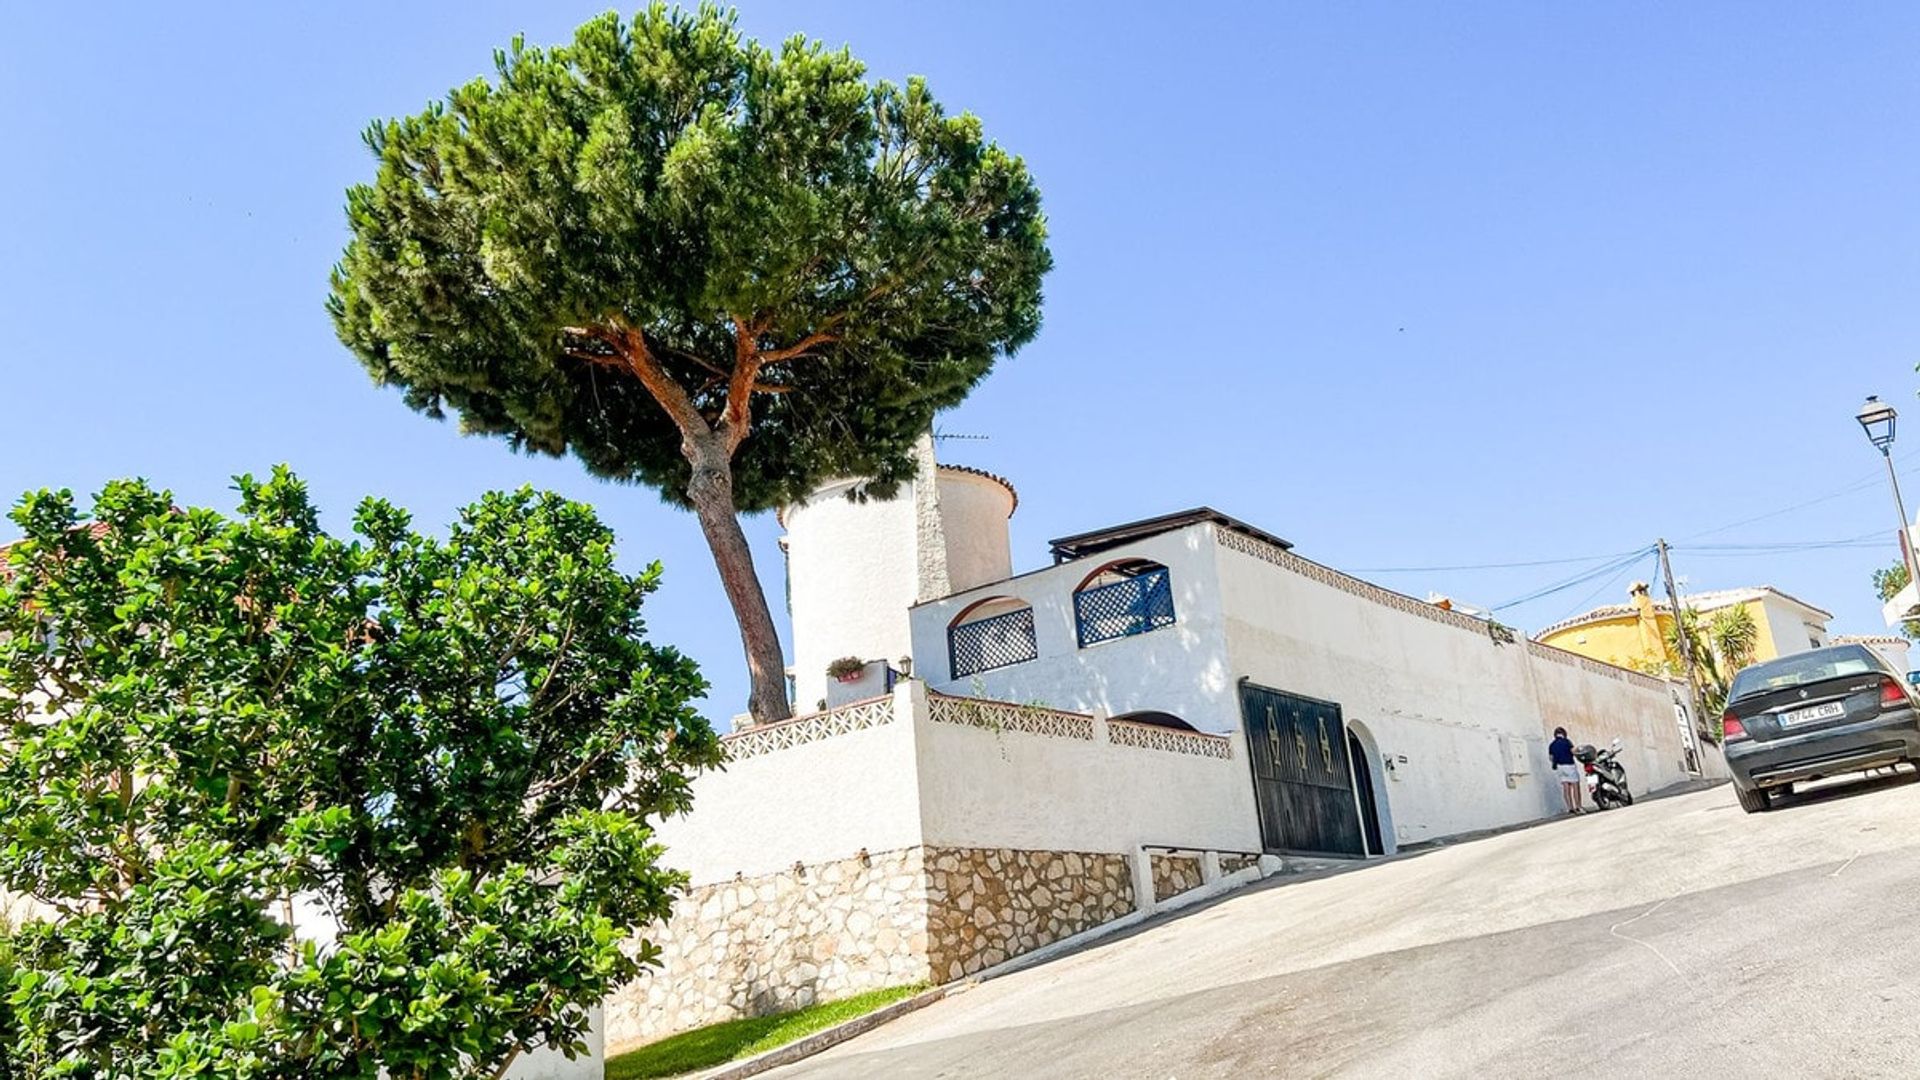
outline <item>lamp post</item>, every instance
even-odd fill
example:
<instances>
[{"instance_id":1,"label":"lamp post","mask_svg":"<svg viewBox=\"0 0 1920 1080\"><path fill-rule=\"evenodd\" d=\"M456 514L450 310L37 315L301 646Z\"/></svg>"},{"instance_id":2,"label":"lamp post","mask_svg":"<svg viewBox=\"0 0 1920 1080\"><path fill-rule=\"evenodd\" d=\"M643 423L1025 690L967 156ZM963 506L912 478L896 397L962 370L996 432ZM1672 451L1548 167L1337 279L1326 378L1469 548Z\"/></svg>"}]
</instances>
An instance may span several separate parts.
<instances>
[{"instance_id":1,"label":"lamp post","mask_svg":"<svg viewBox=\"0 0 1920 1080\"><path fill-rule=\"evenodd\" d=\"M1887 466L1901 526L1899 536L1903 562L1909 576L1909 583L1920 594L1920 567L1916 567L1916 556L1910 541L1909 522L1898 485L1897 473L1891 458L1891 449L1895 436L1897 412L1890 404L1881 401L1875 396L1869 396L1855 416L1870 441L1882 454Z\"/></svg>"}]
</instances>

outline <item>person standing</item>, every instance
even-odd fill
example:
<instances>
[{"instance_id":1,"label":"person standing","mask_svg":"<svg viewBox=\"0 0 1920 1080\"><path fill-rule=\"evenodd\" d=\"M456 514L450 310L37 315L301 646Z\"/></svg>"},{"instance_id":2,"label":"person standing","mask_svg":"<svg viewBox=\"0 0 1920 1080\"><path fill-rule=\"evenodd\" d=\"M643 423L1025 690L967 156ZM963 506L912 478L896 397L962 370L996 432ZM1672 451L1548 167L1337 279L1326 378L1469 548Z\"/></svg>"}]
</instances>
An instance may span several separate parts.
<instances>
[{"instance_id":1,"label":"person standing","mask_svg":"<svg viewBox=\"0 0 1920 1080\"><path fill-rule=\"evenodd\" d=\"M1574 747L1564 727L1555 727L1554 737L1549 746L1550 759L1561 787L1564 800L1569 814L1583 813L1583 780L1574 753Z\"/></svg>"}]
</instances>

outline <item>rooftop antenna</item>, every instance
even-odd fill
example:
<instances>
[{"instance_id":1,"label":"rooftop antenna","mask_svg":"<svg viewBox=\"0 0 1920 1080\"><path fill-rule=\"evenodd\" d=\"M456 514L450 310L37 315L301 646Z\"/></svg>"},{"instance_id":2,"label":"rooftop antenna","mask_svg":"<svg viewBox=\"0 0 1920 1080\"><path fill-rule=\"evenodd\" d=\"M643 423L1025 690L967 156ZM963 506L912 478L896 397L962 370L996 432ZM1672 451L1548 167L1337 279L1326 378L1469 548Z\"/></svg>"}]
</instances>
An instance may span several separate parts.
<instances>
[{"instance_id":1,"label":"rooftop antenna","mask_svg":"<svg viewBox=\"0 0 1920 1080\"><path fill-rule=\"evenodd\" d=\"M983 434L954 433L936 429L932 437L937 441L954 440L979 441L989 441L990 436Z\"/></svg>"}]
</instances>

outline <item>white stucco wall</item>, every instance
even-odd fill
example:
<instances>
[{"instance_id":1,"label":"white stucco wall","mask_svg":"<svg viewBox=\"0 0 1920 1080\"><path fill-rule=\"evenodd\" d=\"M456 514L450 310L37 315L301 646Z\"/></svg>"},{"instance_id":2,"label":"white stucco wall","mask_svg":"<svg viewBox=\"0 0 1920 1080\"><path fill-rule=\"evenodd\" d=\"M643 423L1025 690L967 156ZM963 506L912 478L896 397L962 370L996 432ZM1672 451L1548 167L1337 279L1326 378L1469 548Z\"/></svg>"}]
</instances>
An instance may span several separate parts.
<instances>
[{"instance_id":1,"label":"white stucco wall","mask_svg":"<svg viewBox=\"0 0 1920 1080\"><path fill-rule=\"evenodd\" d=\"M1091 559L1044 569L919 606L912 612L915 670L940 692L1043 705L1072 711L1116 715L1145 710L1169 712L1203 731L1222 733L1240 730L1234 674L1228 669L1212 535L1202 528L1152 537ZM1072 593L1102 563L1123 558L1146 558L1168 566L1177 622L1151 632L1078 648ZM954 618L982 599L999 595L1025 600L1034 610L1038 659L955 679L951 676L947 629Z\"/></svg>"},{"instance_id":2,"label":"white stucco wall","mask_svg":"<svg viewBox=\"0 0 1920 1080\"><path fill-rule=\"evenodd\" d=\"M602 1080L605 1074L604 1031L604 1012L597 1006L592 1012L592 1025L586 1040L589 1052L571 1060L558 1050L543 1049L522 1056L511 1065L505 1075L508 1080Z\"/></svg>"},{"instance_id":3,"label":"white stucco wall","mask_svg":"<svg viewBox=\"0 0 1920 1080\"><path fill-rule=\"evenodd\" d=\"M1483 629L1430 619L1224 546L1218 555L1230 665L1235 672L1272 689L1338 703L1348 724L1360 724L1392 766L1379 790L1388 801L1397 843L1404 844L1537 818L1560 807L1544 747L1554 722L1565 722L1576 741L1603 743L1621 734L1633 789L1641 792L1679 780L1679 736L1665 691L1549 661L1529 661L1523 642L1497 645ZM1527 772L1515 775L1509 771L1508 746L1517 741Z\"/></svg>"},{"instance_id":4,"label":"white stucco wall","mask_svg":"<svg viewBox=\"0 0 1920 1080\"><path fill-rule=\"evenodd\" d=\"M1109 744L1106 722L1096 719L1092 741L1006 730L998 731L919 719L918 728L924 834L928 843L941 846L1126 853L1141 845L1257 853L1261 844L1242 738L1231 737L1232 757L1224 759Z\"/></svg>"},{"instance_id":5,"label":"white stucco wall","mask_svg":"<svg viewBox=\"0 0 1920 1080\"><path fill-rule=\"evenodd\" d=\"M695 886L731 879L737 873L750 877L790 867L797 861L809 864L853 856L863 848L875 852L917 846L921 837L917 764L912 723L897 721L730 762L723 771L707 773L693 781L693 812L659 823L657 837L667 848L663 864L689 873ZM909 684L896 688L896 700Z\"/></svg>"},{"instance_id":6,"label":"white stucco wall","mask_svg":"<svg viewBox=\"0 0 1920 1080\"><path fill-rule=\"evenodd\" d=\"M1778 655L1790 655L1816 647L1812 642L1817 638L1823 645L1826 640L1824 619L1770 592L1761 602L1771 634L1773 651Z\"/></svg>"},{"instance_id":7,"label":"white stucco wall","mask_svg":"<svg viewBox=\"0 0 1920 1080\"><path fill-rule=\"evenodd\" d=\"M1008 520L1014 508L1013 494L1001 483L988 477L946 468L938 470L936 489L941 530L944 540L949 591L962 591L1012 576Z\"/></svg>"},{"instance_id":8,"label":"white stucco wall","mask_svg":"<svg viewBox=\"0 0 1920 1080\"><path fill-rule=\"evenodd\" d=\"M1641 793L1682 779L1680 737L1666 691L1646 681L1532 656L1521 642L1497 645L1479 624L1438 621L1221 544L1212 526L1197 526L918 606L913 613L916 667L939 691L1115 715L1141 710L1168 711L1204 731L1240 733L1239 679L1337 704L1370 751L1369 767L1395 846L1537 818L1560 806L1544 748L1554 724L1566 724L1577 740L1605 744L1620 736L1633 788ZM1122 557L1150 558L1169 567L1178 622L1172 627L1080 649L1075 638L1073 588L1103 562ZM989 595L1017 597L1034 607L1038 659L956 679L950 677L946 630L953 617ZM1243 809L1223 809L1251 789L1244 765L1214 810L1241 815L1233 826L1253 823L1250 794Z\"/></svg>"},{"instance_id":9,"label":"white stucco wall","mask_svg":"<svg viewBox=\"0 0 1920 1080\"><path fill-rule=\"evenodd\" d=\"M1244 746L1238 735L1231 738L1231 757L1219 758L1110 744L1105 719L1095 717L1093 741L933 721L924 682L901 682L892 695L893 721L744 758L694 781L694 811L659 824L666 865L687 871L696 886L784 870L797 862L808 864L923 845L1123 852L1141 844L1255 852L1259 843Z\"/></svg>"},{"instance_id":10,"label":"white stucco wall","mask_svg":"<svg viewBox=\"0 0 1920 1080\"><path fill-rule=\"evenodd\" d=\"M857 502L845 498L850 482L827 487L803 504L785 510L797 711L808 712L827 696L827 664L843 655L866 660L895 660L910 653L911 641L906 612L916 600L920 569L917 560L917 525L912 485L904 485L894 499Z\"/></svg>"},{"instance_id":11,"label":"white stucco wall","mask_svg":"<svg viewBox=\"0 0 1920 1080\"><path fill-rule=\"evenodd\" d=\"M1637 795L1686 779L1679 723L1674 712L1671 693L1650 689L1636 681L1627 681L1596 675L1582 666L1565 662L1572 657L1537 643L1530 654L1544 718L1542 730L1549 733L1554 726L1565 726L1574 742L1605 746L1618 736L1623 742L1622 764L1627 768L1629 787Z\"/></svg>"}]
</instances>

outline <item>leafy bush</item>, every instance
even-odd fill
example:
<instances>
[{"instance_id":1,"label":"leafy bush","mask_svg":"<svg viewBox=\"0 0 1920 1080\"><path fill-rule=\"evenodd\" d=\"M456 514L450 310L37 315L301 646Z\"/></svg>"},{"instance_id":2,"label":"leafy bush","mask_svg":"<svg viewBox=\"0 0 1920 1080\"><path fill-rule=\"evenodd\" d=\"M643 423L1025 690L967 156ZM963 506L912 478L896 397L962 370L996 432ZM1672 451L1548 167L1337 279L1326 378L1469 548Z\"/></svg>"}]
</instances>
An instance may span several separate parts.
<instances>
[{"instance_id":1,"label":"leafy bush","mask_svg":"<svg viewBox=\"0 0 1920 1080\"><path fill-rule=\"evenodd\" d=\"M181 508L142 481L112 482L96 497L89 528L66 491L27 494L11 515L27 536L5 552L0 610L0 889L37 900L45 913L17 928L0 1027L12 1073L66 1077L492 1077L520 1052L546 1045L579 1051L593 1004L658 957L650 944L621 945L636 928L665 915L680 877L657 866L647 818L688 807L690 774L719 760L718 740L690 704L704 688L693 662L645 639L640 608L661 570L628 576L615 569L611 535L587 506L529 490L483 497L442 541L414 532L407 514L380 500L360 504L351 542L325 534L301 484L282 468L265 482L239 477L239 515Z\"/></svg>"}]
</instances>

